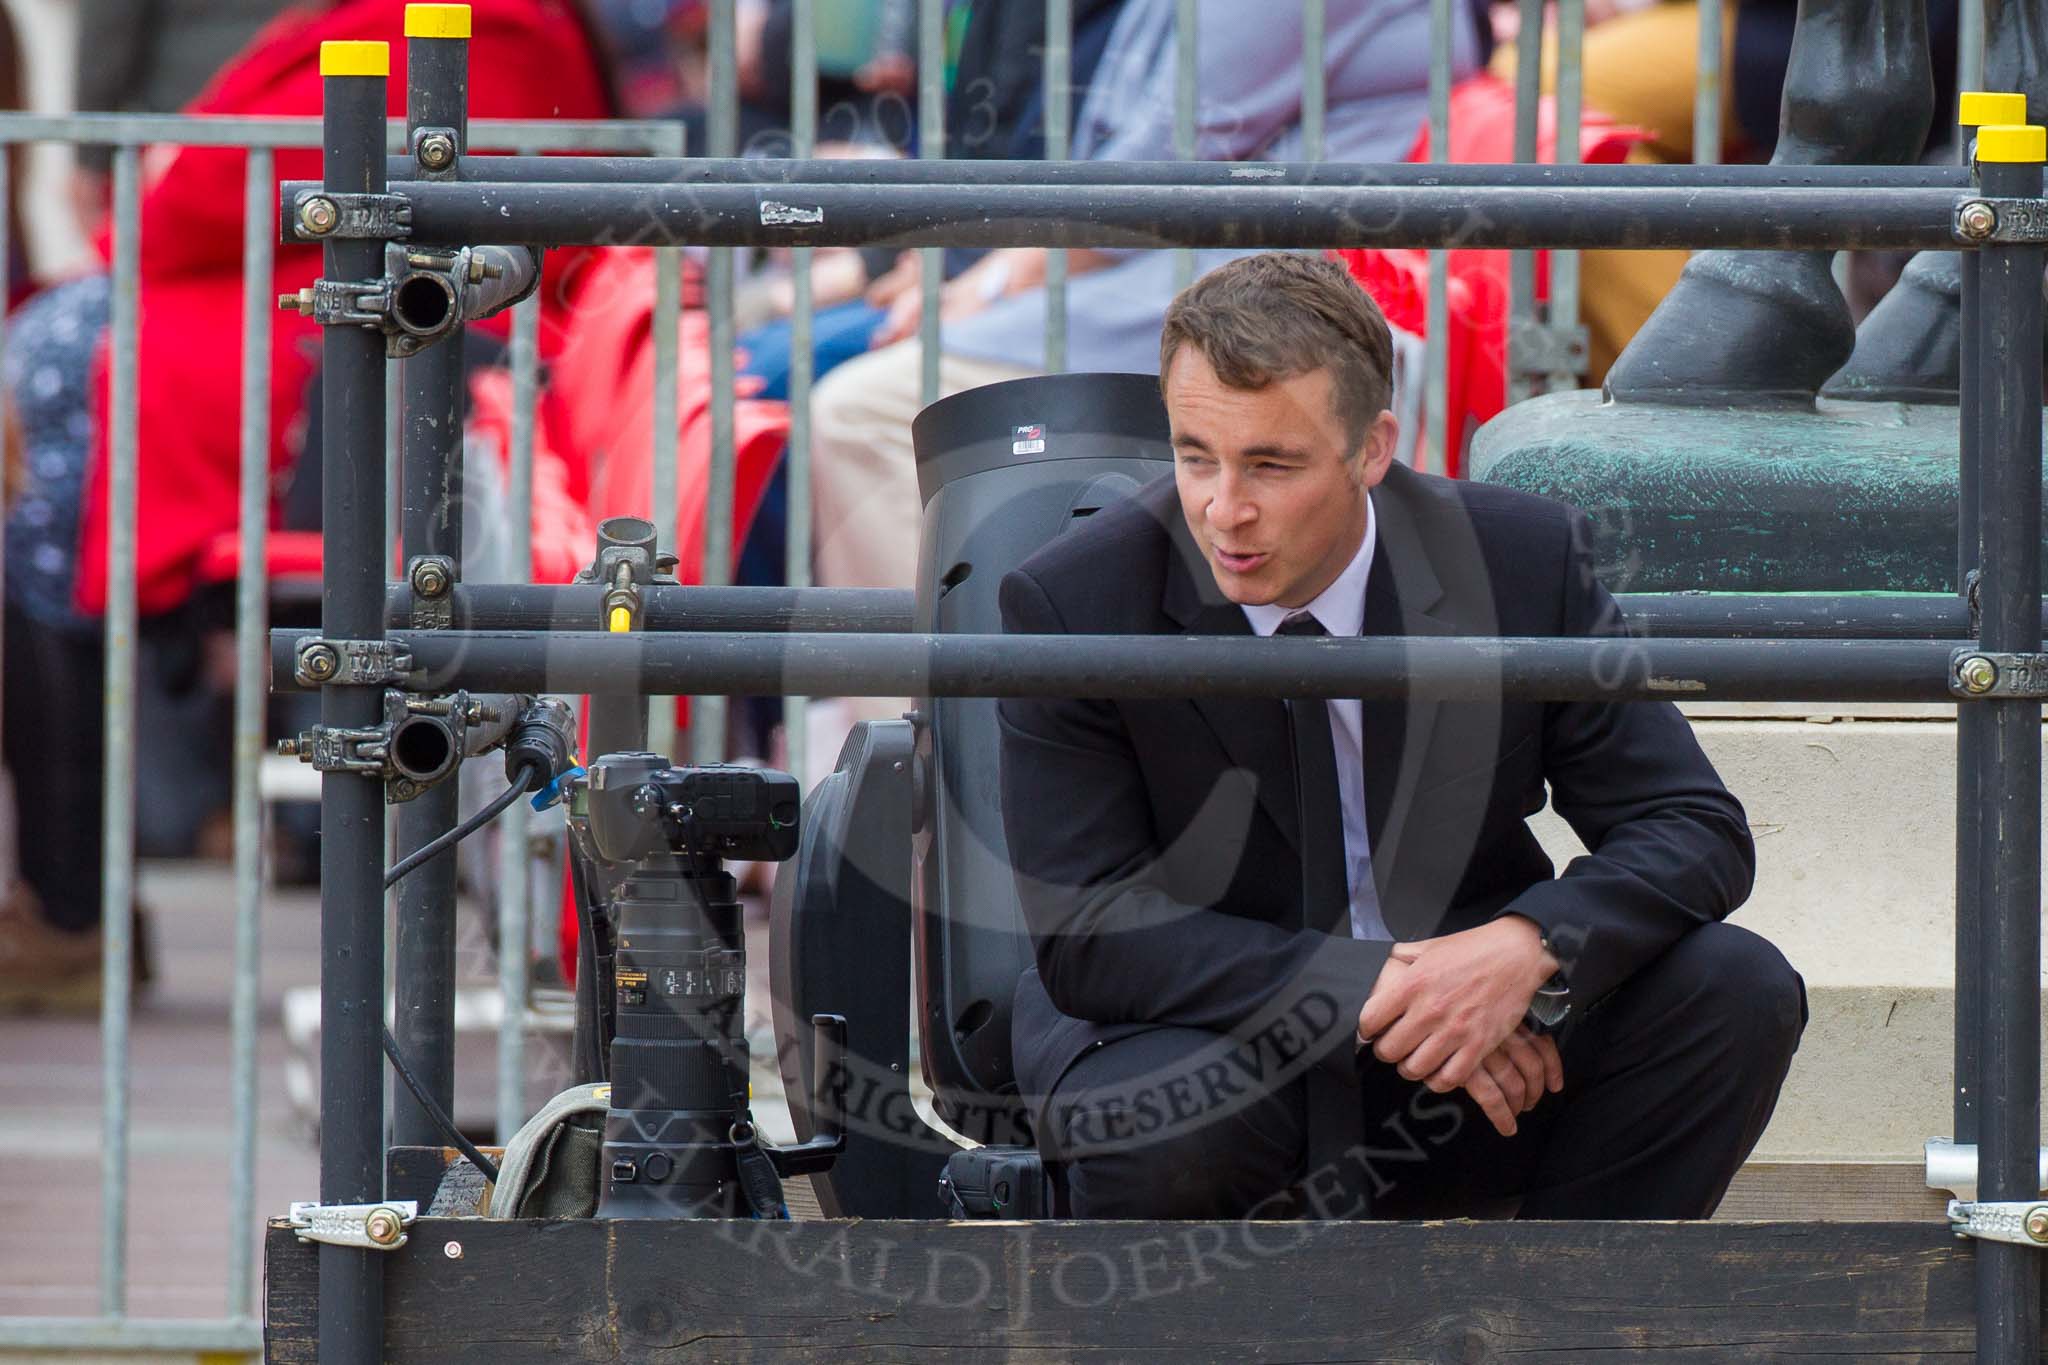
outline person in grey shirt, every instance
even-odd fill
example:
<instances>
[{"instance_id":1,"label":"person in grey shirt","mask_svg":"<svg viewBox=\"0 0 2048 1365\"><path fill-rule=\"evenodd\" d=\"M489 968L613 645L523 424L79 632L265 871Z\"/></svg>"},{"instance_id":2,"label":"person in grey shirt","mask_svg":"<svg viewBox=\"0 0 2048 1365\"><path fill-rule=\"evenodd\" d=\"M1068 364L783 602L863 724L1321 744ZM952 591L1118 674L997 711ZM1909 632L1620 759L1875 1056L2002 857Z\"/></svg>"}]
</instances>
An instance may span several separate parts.
<instances>
[{"instance_id":1,"label":"person in grey shirt","mask_svg":"<svg viewBox=\"0 0 2048 1365\"><path fill-rule=\"evenodd\" d=\"M815 391L814 481L816 582L834 586L908 588L914 577L919 509L909 425L920 404L916 294L911 290L884 324L873 351L833 369ZM1199 0L1196 156L1209 160L1305 160L1301 123L1302 16L1299 6ZM1427 116L1430 0L1328 0L1324 155L1332 161L1371 162L1399 160ZM1126 0L1076 121L1074 156L1094 160L1175 160L1174 117L1177 59L1174 0ZM994 251L944 287L942 394L1041 371L1045 330L1044 251L1022 248ZM1155 371L1160 322L1175 285L1171 252L1121 249L1070 251L1068 368L1078 371ZM1453 78L1469 74L1478 64L1479 38L1467 6L1453 10ZM1242 251L1196 251L1195 273L1203 274Z\"/></svg>"},{"instance_id":2,"label":"person in grey shirt","mask_svg":"<svg viewBox=\"0 0 2048 1365\"><path fill-rule=\"evenodd\" d=\"M82 112L168 113L183 108L270 19L290 7L293 0L79 0L75 107ZM111 147L80 146L72 189L73 205L88 236L96 232L109 208Z\"/></svg>"}]
</instances>

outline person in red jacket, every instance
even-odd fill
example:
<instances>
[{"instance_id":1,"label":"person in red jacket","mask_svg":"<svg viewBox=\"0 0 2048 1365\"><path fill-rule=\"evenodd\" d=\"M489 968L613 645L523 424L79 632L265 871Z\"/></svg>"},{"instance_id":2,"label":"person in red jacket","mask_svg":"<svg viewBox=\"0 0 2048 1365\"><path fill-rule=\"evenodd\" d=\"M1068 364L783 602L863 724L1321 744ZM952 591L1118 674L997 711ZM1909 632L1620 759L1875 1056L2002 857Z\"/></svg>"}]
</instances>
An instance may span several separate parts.
<instances>
[{"instance_id":1,"label":"person in red jacket","mask_svg":"<svg viewBox=\"0 0 2048 1365\"><path fill-rule=\"evenodd\" d=\"M0 378L26 448L26 486L9 509L6 542L4 757L18 788L22 882L0 907L0 1007L94 1001L99 981L102 612L106 598L109 283L104 270L48 289L20 311L10 331ZM202 549L237 525L244 153L232 148L154 148L146 154L140 233L138 590L145 635L182 633L171 615L190 598ZM594 31L575 0L478 0L473 6L469 111L474 118L604 118L615 111ZM403 115L403 0L338 0L298 6L264 29L186 109L197 114L318 115L321 106L318 47L327 40L384 40L394 46L389 112ZM273 324L269 399L273 471L289 466L319 346L314 324L284 313ZM294 292L320 273L319 247L279 246L271 289ZM274 161L278 180L318 178L319 151L281 150ZM552 258L548 314L562 317ZM543 324L543 355L554 349L561 328Z\"/></svg>"}]
</instances>

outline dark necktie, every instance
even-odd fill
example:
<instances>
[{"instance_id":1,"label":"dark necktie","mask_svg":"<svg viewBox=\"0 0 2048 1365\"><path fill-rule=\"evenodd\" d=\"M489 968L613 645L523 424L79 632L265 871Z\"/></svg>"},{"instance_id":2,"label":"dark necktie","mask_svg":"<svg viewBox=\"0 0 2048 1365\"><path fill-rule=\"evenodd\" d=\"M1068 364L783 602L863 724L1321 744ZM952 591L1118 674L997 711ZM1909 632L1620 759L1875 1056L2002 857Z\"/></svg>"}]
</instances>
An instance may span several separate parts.
<instances>
[{"instance_id":1,"label":"dark necktie","mask_svg":"<svg viewBox=\"0 0 2048 1365\"><path fill-rule=\"evenodd\" d=\"M1296 781L1296 798L1303 870L1303 925L1335 934L1350 935L1348 861L1345 847L1339 781L1327 701L1312 698L1289 701ZM1304 611L1288 616L1276 630L1276 635L1324 637L1328 632L1314 616Z\"/></svg>"},{"instance_id":2,"label":"dark necktie","mask_svg":"<svg viewBox=\"0 0 2048 1365\"><path fill-rule=\"evenodd\" d=\"M1340 788L1327 702L1317 697L1288 701L1294 762L1296 806L1302 864L1303 928L1350 935L1348 862L1344 842ZM1361 1094L1325 1065L1314 1065L1305 1075L1307 1172L1316 1185L1327 1191L1333 1182L1326 1176L1315 1181L1318 1171L1333 1170L1342 1189L1328 1204L1333 1213L1351 1209L1353 1217L1365 1212L1360 1168L1344 1152L1364 1141ZM1313 615L1305 611L1288 616L1274 633L1289 636L1325 636L1328 632ZM1351 1048L1348 1038L1338 1046Z\"/></svg>"}]
</instances>

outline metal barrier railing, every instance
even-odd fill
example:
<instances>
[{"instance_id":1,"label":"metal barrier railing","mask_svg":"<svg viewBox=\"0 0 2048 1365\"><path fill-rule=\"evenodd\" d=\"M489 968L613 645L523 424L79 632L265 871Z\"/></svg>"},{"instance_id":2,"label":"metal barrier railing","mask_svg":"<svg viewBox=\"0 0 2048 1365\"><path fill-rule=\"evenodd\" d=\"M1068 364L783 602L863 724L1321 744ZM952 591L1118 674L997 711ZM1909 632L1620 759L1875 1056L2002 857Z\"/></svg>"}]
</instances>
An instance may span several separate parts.
<instances>
[{"instance_id":1,"label":"metal barrier railing","mask_svg":"<svg viewBox=\"0 0 2048 1365\"><path fill-rule=\"evenodd\" d=\"M273 245L276 240L274 151L321 146L321 119L85 113L65 116L0 114L0 147L39 143L114 146L114 177L110 391L109 538L106 675L103 934L100 1319L0 1318L0 1350L149 1350L254 1353L261 1345L253 1317L257 1043L262 820L257 773L265 747L268 489ZM142 148L160 146L247 148L243 266L242 382L239 421L240 483L233 809L235 910L230 1024L231 1120L225 1314L217 1320L128 1318L128 1273L131 906L135 892L134 831L137 499L138 433L137 366ZM529 154L574 151L681 156L683 131L677 123L479 120L472 126L477 145ZM511 362L520 398L512 454L514 487L530 486L538 356L533 343L538 314L530 304L521 313ZM657 336L676 337L680 292L672 291L656 319ZM0 260L9 253L6 177L0 177ZM656 459L674 470L674 421L665 450L656 430ZM397 467L396 430L383 441L386 468ZM403 126L393 121L386 136L392 151L405 146ZM522 861L507 879L506 902L521 891ZM657 382L673 409L675 368ZM677 273L680 251L662 251L665 276ZM6 318L0 311L0 348L4 348Z\"/></svg>"}]
</instances>

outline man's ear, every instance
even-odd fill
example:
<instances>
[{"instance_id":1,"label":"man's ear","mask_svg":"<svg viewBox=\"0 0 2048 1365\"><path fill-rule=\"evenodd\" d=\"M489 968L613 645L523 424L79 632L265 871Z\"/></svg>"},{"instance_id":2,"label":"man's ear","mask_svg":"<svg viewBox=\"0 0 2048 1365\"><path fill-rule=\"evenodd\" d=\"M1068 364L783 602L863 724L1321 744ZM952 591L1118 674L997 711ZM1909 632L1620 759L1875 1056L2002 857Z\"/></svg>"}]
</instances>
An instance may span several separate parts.
<instances>
[{"instance_id":1,"label":"man's ear","mask_svg":"<svg viewBox=\"0 0 2048 1365\"><path fill-rule=\"evenodd\" d=\"M1375 487L1385 476L1393 460L1399 437L1399 422L1391 411L1382 410L1369 426L1362 442L1358 456L1363 486L1368 489Z\"/></svg>"}]
</instances>

